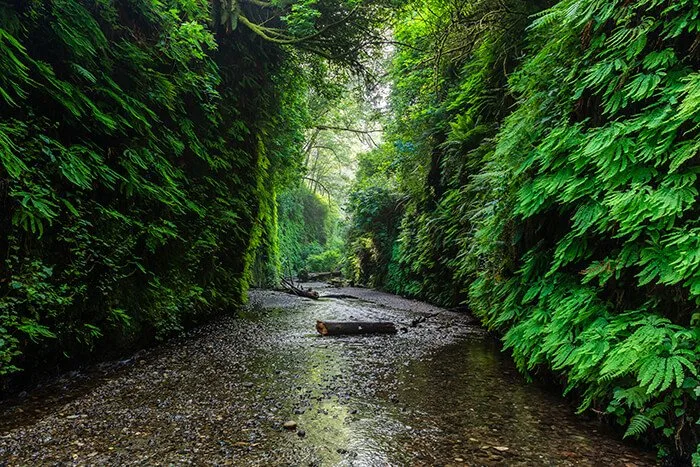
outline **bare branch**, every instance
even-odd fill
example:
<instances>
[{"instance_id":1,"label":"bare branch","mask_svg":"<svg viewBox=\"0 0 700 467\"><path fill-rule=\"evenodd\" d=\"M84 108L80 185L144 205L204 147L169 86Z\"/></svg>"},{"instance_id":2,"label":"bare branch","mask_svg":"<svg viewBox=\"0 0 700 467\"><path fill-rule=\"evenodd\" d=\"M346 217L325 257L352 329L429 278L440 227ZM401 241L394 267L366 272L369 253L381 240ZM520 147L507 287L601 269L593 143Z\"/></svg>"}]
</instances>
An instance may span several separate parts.
<instances>
[{"instance_id":1,"label":"bare branch","mask_svg":"<svg viewBox=\"0 0 700 467\"><path fill-rule=\"evenodd\" d=\"M304 176L303 179L311 182L315 185L323 189L326 192L328 199L330 205L332 202L331 197L331 193L328 188L319 181L316 179L308 176Z\"/></svg>"}]
</instances>

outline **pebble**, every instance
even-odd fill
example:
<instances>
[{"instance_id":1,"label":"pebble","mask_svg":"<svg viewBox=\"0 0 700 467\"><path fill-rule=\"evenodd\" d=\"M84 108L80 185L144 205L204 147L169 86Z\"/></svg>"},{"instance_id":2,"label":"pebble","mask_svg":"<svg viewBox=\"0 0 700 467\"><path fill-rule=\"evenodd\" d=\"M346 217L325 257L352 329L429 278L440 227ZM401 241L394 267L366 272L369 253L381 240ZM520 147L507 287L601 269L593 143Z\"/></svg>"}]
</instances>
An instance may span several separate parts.
<instances>
[{"instance_id":1,"label":"pebble","mask_svg":"<svg viewBox=\"0 0 700 467\"><path fill-rule=\"evenodd\" d=\"M121 373L105 375L96 387L59 388L50 404L38 399L10 412L16 426L0 436L0 451L11 452L12 465L54 465L65 463L105 465L115 463L153 464L155 454L163 464L208 463L222 465L304 465L301 460L314 454L320 446L348 464L365 452L354 450L358 440L368 439L390 462L405 452L422 465L506 465L510 462L525 465L592 463L630 467L651 465L634 449L621 447L615 440L592 435L585 423L570 429L564 419L554 422L561 432L545 451L536 436L540 435L550 412L538 397L533 397L532 415L511 439L490 431L505 424L506 408L520 400L508 398L509 385L491 392L492 402L482 404L464 391L456 391L453 404L455 418L445 416L444 405L430 398L453 389L501 382L500 364L478 375L482 362L458 363L456 357L467 350L441 351L453 339L429 329L412 330L408 338L344 338L328 342L318 351L303 334L326 308L290 308L283 314L259 312L255 320L226 318L208 325L191 340L176 341L142 354L152 355L133 368ZM350 309L359 307L358 316L375 313L374 305L344 306L328 311L329 317L346 319ZM585 451L578 454L560 453L557 449L587 449L593 442L603 456ZM21 409L31 413L41 403L41 417L20 415ZM367 424L365 418L387 420L390 424ZM450 315L439 319L449 320L453 329L462 326ZM401 314L390 309L384 313L400 322ZM5 407L0 410L0 426L7 425ZM554 403L554 416L569 410ZM339 427L348 428L347 438L337 436ZM399 426L401 437L386 436ZM461 371L446 370L453 361ZM312 430L309 440L300 424ZM298 306L297 297L283 297ZM498 442L507 441L517 447L509 448ZM157 436L139 430L158 431Z\"/></svg>"}]
</instances>

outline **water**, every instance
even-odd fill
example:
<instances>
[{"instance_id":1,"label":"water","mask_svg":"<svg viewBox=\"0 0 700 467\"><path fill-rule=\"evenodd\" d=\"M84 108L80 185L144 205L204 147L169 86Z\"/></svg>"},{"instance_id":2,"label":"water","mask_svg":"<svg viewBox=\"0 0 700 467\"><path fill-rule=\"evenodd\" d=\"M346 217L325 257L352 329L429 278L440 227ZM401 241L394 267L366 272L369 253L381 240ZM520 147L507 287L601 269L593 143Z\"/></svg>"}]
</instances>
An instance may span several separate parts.
<instances>
[{"instance_id":1,"label":"water","mask_svg":"<svg viewBox=\"0 0 700 467\"><path fill-rule=\"evenodd\" d=\"M136 463L157 465L184 464L363 466L416 465L650 465L654 458L635 447L621 443L598 424L573 416L573 409L554 392L525 382L496 343L465 314L450 313L424 304L357 288L341 291L367 300L327 299L316 302L273 292L253 292L253 305L236 319L226 318L154 350L139 354L119 368L68 377L36 391L22 400L6 401L0 424L0 458L11 465ZM394 336L319 337L314 331L315 320L392 320L403 330ZM429 317L418 328L409 325L418 315ZM285 421L296 421L296 431L282 428Z\"/></svg>"}]
</instances>

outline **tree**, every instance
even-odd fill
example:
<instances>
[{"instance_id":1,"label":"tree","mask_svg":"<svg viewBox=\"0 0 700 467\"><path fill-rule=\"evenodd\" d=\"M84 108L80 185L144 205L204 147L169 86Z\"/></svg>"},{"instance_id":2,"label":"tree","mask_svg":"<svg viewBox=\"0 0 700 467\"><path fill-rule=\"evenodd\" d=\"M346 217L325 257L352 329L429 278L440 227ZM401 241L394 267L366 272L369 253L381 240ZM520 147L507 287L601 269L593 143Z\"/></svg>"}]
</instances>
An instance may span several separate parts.
<instances>
[{"instance_id":1,"label":"tree","mask_svg":"<svg viewBox=\"0 0 700 467\"><path fill-rule=\"evenodd\" d=\"M389 16L388 1L378 0L269 0L213 0L214 20L218 28L224 32L230 32L241 26L246 28L264 40L283 46L292 46L300 50L359 70L363 69L367 58L386 39L380 28Z\"/></svg>"}]
</instances>

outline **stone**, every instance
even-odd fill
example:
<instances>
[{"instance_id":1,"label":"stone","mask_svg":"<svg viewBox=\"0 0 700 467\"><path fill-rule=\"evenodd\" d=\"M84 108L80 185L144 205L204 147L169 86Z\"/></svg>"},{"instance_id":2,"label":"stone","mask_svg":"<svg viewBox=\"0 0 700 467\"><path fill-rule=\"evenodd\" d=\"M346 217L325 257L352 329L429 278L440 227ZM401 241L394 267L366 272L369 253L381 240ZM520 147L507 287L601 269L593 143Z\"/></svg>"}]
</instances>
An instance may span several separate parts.
<instances>
[{"instance_id":1,"label":"stone","mask_svg":"<svg viewBox=\"0 0 700 467\"><path fill-rule=\"evenodd\" d=\"M283 425L284 428L288 430L292 430L296 429L297 425L298 424L294 421L291 420L286 422Z\"/></svg>"}]
</instances>

